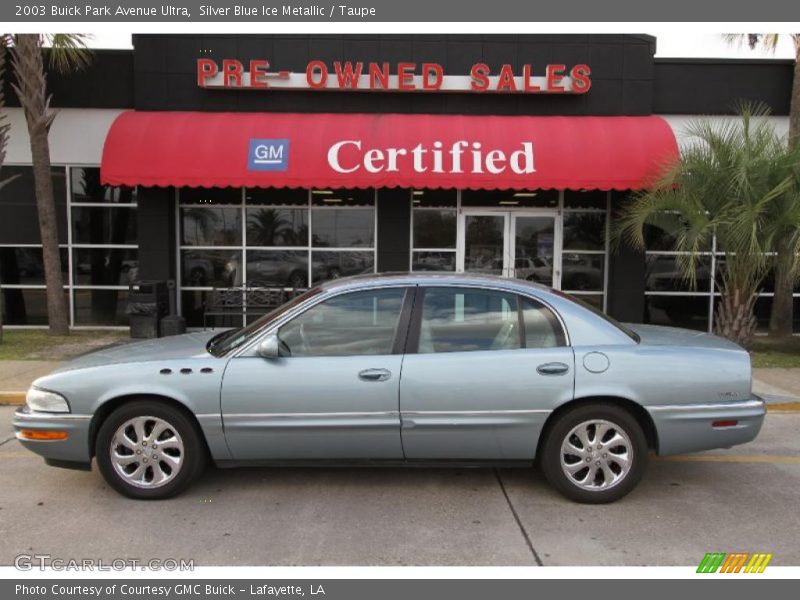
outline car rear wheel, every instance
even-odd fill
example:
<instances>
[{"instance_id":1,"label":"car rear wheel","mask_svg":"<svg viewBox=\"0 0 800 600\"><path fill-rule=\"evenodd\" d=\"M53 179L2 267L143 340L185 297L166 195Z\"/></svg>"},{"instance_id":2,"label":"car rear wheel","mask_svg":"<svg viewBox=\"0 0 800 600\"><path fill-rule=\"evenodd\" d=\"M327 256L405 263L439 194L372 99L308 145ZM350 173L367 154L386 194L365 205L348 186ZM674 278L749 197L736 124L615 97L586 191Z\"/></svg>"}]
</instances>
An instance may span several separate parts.
<instances>
[{"instance_id":1,"label":"car rear wheel","mask_svg":"<svg viewBox=\"0 0 800 600\"><path fill-rule=\"evenodd\" d=\"M116 490L126 496L137 499L161 499L174 496L186 489L205 467L206 451L196 427L183 412L169 405L151 400L141 400L126 404L117 409L104 421L98 433L95 450L99 469L108 483Z\"/></svg>"},{"instance_id":2,"label":"car rear wheel","mask_svg":"<svg viewBox=\"0 0 800 600\"><path fill-rule=\"evenodd\" d=\"M631 492L642 478L646 465L648 448L643 430L634 417L624 409L611 404L597 403L577 407L561 415L549 430L542 446L541 467L548 481L566 497L577 502L598 504L616 501Z\"/></svg>"}]
</instances>

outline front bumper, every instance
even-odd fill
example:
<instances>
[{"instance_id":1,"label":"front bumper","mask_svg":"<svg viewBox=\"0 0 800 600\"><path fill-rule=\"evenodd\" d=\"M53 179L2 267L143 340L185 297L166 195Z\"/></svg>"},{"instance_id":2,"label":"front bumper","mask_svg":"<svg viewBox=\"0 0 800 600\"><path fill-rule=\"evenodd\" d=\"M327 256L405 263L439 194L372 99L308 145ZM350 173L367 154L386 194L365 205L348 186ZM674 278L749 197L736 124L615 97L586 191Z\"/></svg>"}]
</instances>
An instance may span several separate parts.
<instances>
[{"instance_id":1,"label":"front bumper","mask_svg":"<svg viewBox=\"0 0 800 600\"><path fill-rule=\"evenodd\" d=\"M23 406L15 412L12 423L18 440L24 447L45 458L47 463L56 466L68 466L74 468L87 468L91 463L91 458L89 440L89 432L92 415L79 415L68 413L47 413L31 411L28 406ZM32 440L21 437L21 430L56 431L62 431L68 434L67 440Z\"/></svg>"},{"instance_id":2,"label":"front bumper","mask_svg":"<svg viewBox=\"0 0 800 600\"><path fill-rule=\"evenodd\" d=\"M668 405L646 407L651 416L656 428L658 439L658 455L668 455L695 452L729 447L752 441L759 434L766 412L766 404L760 397L753 395L747 400L739 401L702 404ZM714 428L711 424L718 421L736 421L736 425Z\"/></svg>"}]
</instances>

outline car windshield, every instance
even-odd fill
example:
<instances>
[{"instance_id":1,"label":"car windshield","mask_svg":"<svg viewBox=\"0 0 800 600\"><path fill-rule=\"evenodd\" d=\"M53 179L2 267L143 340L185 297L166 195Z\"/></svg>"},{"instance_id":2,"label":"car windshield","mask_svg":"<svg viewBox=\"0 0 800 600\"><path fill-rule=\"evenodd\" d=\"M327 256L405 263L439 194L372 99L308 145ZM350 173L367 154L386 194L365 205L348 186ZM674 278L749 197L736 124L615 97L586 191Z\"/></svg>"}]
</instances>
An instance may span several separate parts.
<instances>
[{"instance_id":1,"label":"car windshield","mask_svg":"<svg viewBox=\"0 0 800 600\"><path fill-rule=\"evenodd\" d=\"M226 354L241 346L249 340L253 334L257 332L274 320L309 298L321 293L321 288L317 287L311 289L280 306L244 327L225 331L212 338L207 344L206 348L209 353L218 357Z\"/></svg>"},{"instance_id":2,"label":"car windshield","mask_svg":"<svg viewBox=\"0 0 800 600\"><path fill-rule=\"evenodd\" d=\"M594 306L576 297L557 290L552 290L553 293L578 304L590 311L618 329L637 343L639 343L641 339L637 333L609 316Z\"/></svg>"}]
</instances>

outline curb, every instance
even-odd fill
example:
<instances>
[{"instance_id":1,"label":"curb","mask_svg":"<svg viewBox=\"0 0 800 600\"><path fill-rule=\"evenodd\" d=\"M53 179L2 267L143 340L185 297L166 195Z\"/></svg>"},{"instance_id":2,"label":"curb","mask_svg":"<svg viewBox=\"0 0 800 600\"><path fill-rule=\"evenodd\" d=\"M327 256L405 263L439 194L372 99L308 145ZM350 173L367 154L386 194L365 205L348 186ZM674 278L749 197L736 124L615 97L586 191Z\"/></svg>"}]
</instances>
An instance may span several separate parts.
<instances>
[{"instance_id":1,"label":"curb","mask_svg":"<svg viewBox=\"0 0 800 600\"><path fill-rule=\"evenodd\" d=\"M8 406L12 406L21 405L25 403L26 396L26 392L0 391L0 405Z\"/></svg>"},{"instance_id":2,"label":"curb","mask_svg":"<svg viewBox=\"0 0 800 600\"><path fill-rule=\"evenodd\" d=\"M0 406L15 406L25 404L26 392L0 391ZM800 412L800 401L792 401L790 402L776 402L767 404L767 412Z\"/></svg>"}]
</instances>

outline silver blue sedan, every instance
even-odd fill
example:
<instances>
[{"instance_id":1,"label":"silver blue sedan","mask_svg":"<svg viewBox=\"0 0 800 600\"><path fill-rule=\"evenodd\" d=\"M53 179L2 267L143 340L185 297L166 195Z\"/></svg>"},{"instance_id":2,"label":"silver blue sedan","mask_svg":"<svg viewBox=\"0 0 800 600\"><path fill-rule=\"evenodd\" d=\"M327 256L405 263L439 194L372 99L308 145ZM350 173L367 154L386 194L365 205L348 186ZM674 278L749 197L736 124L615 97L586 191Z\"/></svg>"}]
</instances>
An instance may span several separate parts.
<instances>
[{"instance_id":1,"label":"silver blue sedan","mask_svg":"<svg viewBox=\"0 0 800 600\"><path fill-rule=\"evenodd\" d=\"M751 363L745 350L719 337L686 330L637 325L624 326L557 291L524 281L464 275L419 274L361 277L337 280L313 289L243 329L196 333L121 346L86 355L35 381L13 422L20 442L56 467L90 468L92 458L109 484L124 495L144 499L166 498L182 491L200 474L209 459L220 467L261 464L442 463L539 465L549 481L568 499L599 504L624 497L641 480L650 451L665 455L728 447L754 440L766 415L763 401L751 393Z\"/></svg>"}]
</instances>

